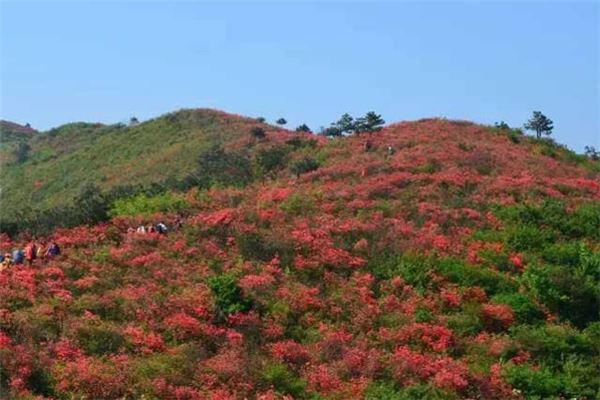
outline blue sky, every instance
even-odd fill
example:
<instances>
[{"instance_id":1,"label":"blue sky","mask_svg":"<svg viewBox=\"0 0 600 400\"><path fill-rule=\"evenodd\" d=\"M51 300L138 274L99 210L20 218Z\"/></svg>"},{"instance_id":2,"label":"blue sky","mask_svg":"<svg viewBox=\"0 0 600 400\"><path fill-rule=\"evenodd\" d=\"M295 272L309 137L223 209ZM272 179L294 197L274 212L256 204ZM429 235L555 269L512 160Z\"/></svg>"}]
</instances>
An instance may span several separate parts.
<instances>
[{"instance_id":1,"label":"blue sky","mask_svg":"<svg viewBox=\"0 0 600 400\"><path fill-rule=\"evenodd\" d=\"M109 123L128 120L132 115L144 120L184 107L210 107L251 116L263 116L272 121L282 116L293 126L305 122L315 130L338 118L345 111L357 116L371 110L379 111L388 122L438 116L492 123L503 119L512 126L521 126L534 110L540 110L555 121L555 138L580 152L587 143L600 148L600 62L600 11L599 2L427 2L423 3L401 2L259 3L153 2L1 2L1 104L1 117L45 129L72 121L97 121Z\"/></svg>"}]
</instances>

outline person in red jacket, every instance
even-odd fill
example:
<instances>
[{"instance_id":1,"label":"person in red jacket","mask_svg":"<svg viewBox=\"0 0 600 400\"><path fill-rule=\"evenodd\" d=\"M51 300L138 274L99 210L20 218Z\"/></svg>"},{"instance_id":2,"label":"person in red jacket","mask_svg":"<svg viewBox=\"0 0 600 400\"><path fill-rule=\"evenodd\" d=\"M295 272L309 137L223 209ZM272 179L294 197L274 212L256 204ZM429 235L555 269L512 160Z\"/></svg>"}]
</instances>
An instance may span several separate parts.
<instances>
[{"instance_id":1,"label":"person in red jacket","mask_svg":"<svg viewBox=\"0 0 600 400\"><path fill-rule=\"evenodd\" d=\"M35 243L36 242L30 241L25 248L25 257L30 267L33 263L37 256L37 247Z\"/></svg>"}]
</instances>

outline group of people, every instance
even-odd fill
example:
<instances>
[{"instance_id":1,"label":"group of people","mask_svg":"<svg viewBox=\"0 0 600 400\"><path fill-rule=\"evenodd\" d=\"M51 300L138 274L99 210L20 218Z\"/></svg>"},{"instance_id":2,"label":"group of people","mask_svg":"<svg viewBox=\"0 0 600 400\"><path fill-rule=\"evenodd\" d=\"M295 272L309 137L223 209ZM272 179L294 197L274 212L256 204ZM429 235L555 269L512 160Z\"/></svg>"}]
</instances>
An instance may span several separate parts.
<instances>
[{"instance_id":1,"label":"group of people","mask_svg":"<svg viewBox=\"0 0 600 400\"><path fill-rule=\"evenodd\" d=\"M169 231L168 230L167 226L162 222L156 223L158 224L141 225L136 229L131 227L127 230L129 234L136 233L141 234L154 233L165 234Z\"/></svg>"},{"instance_id":2,"label":"group of people","mask_svg":"<svg viewBox=\"0 0 600 400\"><path fill-rule=\"evenodd\" d=\"M20 265L27 264L31 267L36 259L47 259L55 257L61 254L61 250L56 241L51 241L47 243L42 241L38 242L32 239L23 249L19 248L10 252L2 253L0 250L0 272L14 265ZM150 233L167 234L168 228L164 222L159 222L155 224L141 225L136 229L132 227L128 228L128 233L133 234L146 234ZM178 218L173 225L176 230L182 227L182 218Z\"/></svg>"},{"instance_id":3,"label":"group of people","mask_svg":"<svg viewBox=\"0 0 600 400\"><path fill-rule=\"evenodd\" d=\"M26 263L31 267L36 259L52 258L59 255L61 251L59 245L54 241L50 241L46 246L45 242L36 243L35 241L30 241L25 247L24 249L15 249L12 253L8 252L3 254L0 253L0 271L10 267L13 265L22 265Z\"/></svg>"}]
</instances>

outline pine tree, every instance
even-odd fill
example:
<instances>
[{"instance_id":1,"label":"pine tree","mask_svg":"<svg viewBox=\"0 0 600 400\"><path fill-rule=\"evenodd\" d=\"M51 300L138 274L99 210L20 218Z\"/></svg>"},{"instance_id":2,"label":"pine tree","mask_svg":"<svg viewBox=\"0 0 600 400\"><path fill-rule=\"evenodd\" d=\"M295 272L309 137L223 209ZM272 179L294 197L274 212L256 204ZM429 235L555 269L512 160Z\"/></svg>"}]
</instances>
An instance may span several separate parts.
<instances>
[{"instance_id":1,"label":"pine tree","mask_svg":"<svg viewBox=\"0 0 600 400\"><path fill-rule=\"evenodd\" d=\"M538 139L541 138L542 134L551 135L553 128L553 121L547 117L539 111L534 111L532 118L523 126L527 130L531 130L536 132L536 136Z\"/></svg>"},{"instance_id":2,"label":"pine tree","mask_svg":"<svg viewBox=\"0 0 600 400\"><path fill-rule=\"evenodd\" d=\"M354 128L356 133L365 132L374 132L382 130L382 125L386 122L380 117L382 116L377 114L373 111L369 111L365 116L358 119L357 120Z\"/></svg>"},{"instance_id":3,"label":"pine tree","mask_svg":"<svg viewBox=\"0 0 600 400\"><path fill-rule=\"evenodd\" d=\"M298 132L303 132L310 133L312 132L310 128L305 124L301 124L295 129L297 133Z\"/></svg>"},{"instance_id":4,"label":"pine tree","mask_svg":"<svg viewBox=\"0 0 600 400\"><path fill-rule=\"evenodd\" d=\"M342 134L345 133L352 133L355 131L355 127L356 127L354 119L350 114L346 113L341 116L341 117L336 123L332 124L332 126L338 129Z\"/></svg>"}]
</instances>

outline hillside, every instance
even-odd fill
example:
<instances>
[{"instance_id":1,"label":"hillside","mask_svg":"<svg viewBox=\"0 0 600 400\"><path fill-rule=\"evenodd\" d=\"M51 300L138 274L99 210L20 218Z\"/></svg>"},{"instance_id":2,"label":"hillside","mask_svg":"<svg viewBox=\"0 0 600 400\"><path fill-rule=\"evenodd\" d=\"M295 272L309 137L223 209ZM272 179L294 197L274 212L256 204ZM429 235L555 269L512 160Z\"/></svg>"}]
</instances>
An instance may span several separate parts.
<instances>
[{"instance_id":1,"label":"hillside","mask_svg":"<svg viewBox=\"0 0 600 400\"><path fill-rule=\"evenodd\" d=\"M515 131L495 129L466 122L431 119L395 124L375 133L330 140L268 127L265 138L250 137L253 120L205 110L176 113L177 125L167 116L130 128L80 125L32 140L33 159L4 173L14 179L17 171L50 175L54 164L66 165L73 192L89 175L108 188L134 182L154 183L173 174L184 180L195 173L202 175L177 189L140 192L99 204L109 208L110 219L100 224L55 230L50 236L64 248L60 257L0 271L0 396L17 398L170 399L524 399L597 398L599 393L600 341L600 166L551 142L526 138ZM128 228L163 220L172 228L167 235L128 233ZM158 141L173 135L173 145L160 147L135 138L141 134ZM2 236L1 250L24 245L21 239ZM59 202L58 191L47 191L47 205ZM121 151L128 141L131 149L144 145L145 154ZM215 141L223 144L224 151L206 151ZM43 160L44 151L56 158ZM89 162L94 170L79 168Z\"/></svg>"},{"instance_id":2,"label":"hillside","mask_svg":"<svg viewBox=\"0 0 600 400\"><path fill-rule=\"evenodd\" d=\"M2 185L2 208L0 220L6 223L20 220L37 210L42 211L71 204L84 184L93 184L104 191L127 185L147 185L151 183L160 183L170 178L181 178L193 171L196 159L202 151L218 144L234 145L237 140L246 139L249 127L259 125L255 120L206 109L178 111L134 126L126 126L121 124L109 125L94 123L71 123L34 136L25 130L17 131L28 138L30 148L27 159L22 163L15 162L9 151L4 151L0 159L0 181ZM11 130L5 135L9 138L15 137L16 130ZM273 130L279 129L265 125L264 129Z\"/></svg>"},{"instance_id":3,"label":"hillside","mask_svg":"<svg viewBox=\"0 0 600 400\"><path fill-rule=\"evenodd\" d=\"M10 121L0 120L0 143L4 144L13 142L26 141L30 140L37 132L36 130L26 125L21 125Z\"/></svg>"},{"instance_id":4,"label":"hillside","mask_svg":"<svg viewBox=\"0 0 600 400\"><path fill-rule=\"evenodd\" d=\"M36 135L37 131L26 125L24 126L10 121L0 120L0 169L10 163L15 162L17 158L16 154L20 151L23 155L28 152L28 144Z\"/></svg>"},{"instance_id":5,"label":"hillside","mask_svg":"<svg viewBox=\"0 0 600 400\"><path fill-rule=\"evenodd\" d=\"M145 191L155 192L173 189L185 190L190 187L190 175L197 177L205 174L197 164L198 157L217 146L251 160L256 160L256 151L262 149L264 145L255 146L248 133L254 127L260 127L267 132L280 134L279 141L290 139L282 136L285 130L247 118L209 109L190 109L174 112L136 125L88 123L82 122L67 124L38 134L33 129L6 121L2 122L2 143L0 147L0 176L1 188L0 231L14 233L27 226L35 232L47 232L53 225L72 226L91 221L77 212L84 194L89 192L104 193L109 204L113 198ZM569 164L582 166L597 172L597 164L590 164L586 159L548 141L531 141L510 130L502 133L496 129L495 134L517 141L527 142L525 153L546 155ZM419 135L428 121L420 121L411 132L420 132L399 146L428 143L434 148L437 144L434 138ZM483 156L489 159L476 161L493 165L496 160L486 152ZM535 161L531 172L538 175ZM531 156L519 160L526 164ZM497 168L505 161L499 160ZM328 164L336 160L325 160Z\"/></svg>"}]
</instances>

